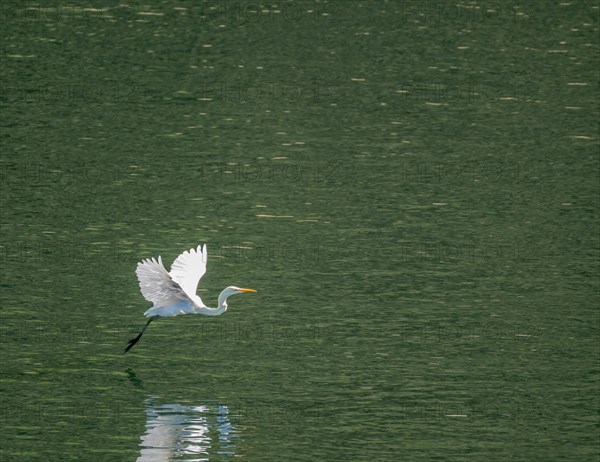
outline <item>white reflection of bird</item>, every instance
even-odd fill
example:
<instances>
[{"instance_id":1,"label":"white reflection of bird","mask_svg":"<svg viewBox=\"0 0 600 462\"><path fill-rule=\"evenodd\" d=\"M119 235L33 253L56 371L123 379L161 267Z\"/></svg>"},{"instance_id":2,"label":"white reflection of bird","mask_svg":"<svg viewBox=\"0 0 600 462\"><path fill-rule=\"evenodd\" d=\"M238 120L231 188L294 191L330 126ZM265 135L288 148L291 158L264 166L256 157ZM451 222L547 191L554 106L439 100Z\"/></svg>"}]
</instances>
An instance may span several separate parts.
<instances>
[{"instance_id":1,"label":"white reflection of bird","mask_svg":"<svg viewBox=\"0 0 600 462\"><path fill-rule=\"evenodd\" d=\"M147 310L144 314L149 319L139 335L129 341L128 345L125 349L125 353L131 349L139 340L151 322L161 317L171 317L186 314L199 314L211 316L218 316L227 310L227 298L232 295L247 292L257 292L252 289L229 286L222 291L218 298L218 306L214 308L206 307L196 292L197 286L200 279L206 272L207 253L206 245L202 246L184 252L176 258L172 265L170 273L164 268L161 257L144 260L138 263L136 274L138 278L141 292L145 299L153 303L153 307Z\"/></svg>"}]
</instances>

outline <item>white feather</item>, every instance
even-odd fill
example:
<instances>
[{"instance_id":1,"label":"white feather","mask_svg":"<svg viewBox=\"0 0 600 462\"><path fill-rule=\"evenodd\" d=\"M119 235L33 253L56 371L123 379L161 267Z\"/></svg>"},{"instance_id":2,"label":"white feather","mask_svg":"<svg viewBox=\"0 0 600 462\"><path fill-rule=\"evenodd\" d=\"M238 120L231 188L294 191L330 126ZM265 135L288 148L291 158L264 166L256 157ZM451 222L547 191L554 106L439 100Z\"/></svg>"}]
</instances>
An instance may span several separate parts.
<instances>
[{"instance_id":1,"label":"white feather","mask_svg":"<svg viewBox=\"0 0 600 462\"><path fill-rule=\"evenodd\" d=\"M176 258L171 267L170 276L185 292L190 298L196 295L197 288L199 281L206 271L207 255L206 244L202 249L200 245L196 249L192 249L185 251Z\"/></svg>"}]
</instances>

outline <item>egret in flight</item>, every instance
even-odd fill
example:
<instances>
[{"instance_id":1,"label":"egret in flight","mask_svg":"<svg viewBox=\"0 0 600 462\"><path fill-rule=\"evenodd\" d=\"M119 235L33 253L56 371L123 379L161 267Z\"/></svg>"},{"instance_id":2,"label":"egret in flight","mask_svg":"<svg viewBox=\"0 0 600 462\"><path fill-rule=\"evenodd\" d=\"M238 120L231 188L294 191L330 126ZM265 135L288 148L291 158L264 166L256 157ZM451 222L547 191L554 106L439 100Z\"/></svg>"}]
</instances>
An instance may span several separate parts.
<instances>
[{"instance_id":1,"label":"egret in flight","mask_svg":"<svg viewBox=\"0 0 600 462\"><path fill-rule=\"evenodd\" d=\"M139 340L151 322L161 317L171 317L186 314L200 314L210 316L217 316L225 312L228 308L227 299L231 295L248 292L256 292L256 290L231 286L225 288L218 297L218 306L214 308L207 307L196 293L198 283L200 279L206 272L207 252L206 245L199 247L185 251L175 259L171 267L171 271L167 272L162 262L161 257L148 259L138 263L136 271L141 293L145 299L153 303L153 306L144 313L145 317L149 318L146 324L138 336L130 340L124 352L129 351Z\"/></svg>"}]
</instances>

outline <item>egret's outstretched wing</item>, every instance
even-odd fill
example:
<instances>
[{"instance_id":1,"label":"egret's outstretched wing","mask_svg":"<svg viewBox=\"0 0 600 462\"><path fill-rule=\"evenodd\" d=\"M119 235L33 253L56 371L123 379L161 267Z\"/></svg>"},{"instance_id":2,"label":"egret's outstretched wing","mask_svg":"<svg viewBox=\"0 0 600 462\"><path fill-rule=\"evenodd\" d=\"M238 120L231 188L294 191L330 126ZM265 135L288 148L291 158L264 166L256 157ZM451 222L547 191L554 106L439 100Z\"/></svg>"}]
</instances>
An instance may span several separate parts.
<instances>
[{"instance_id":1,"label":"egret's outstretched wing","mask_svg":"<svg viewBox=\"0 0 600 462\"><path fill-rule=\"evenodd\" d=\"M170 273L171 278L178 283L188 296L192 298L196 297L196 292L199 280L206 273L207 253L206 245L202 246L198 245L197 249L192 249L184 252L176 258L172 265Z\"/></svg>"},{"instance_id":2,"label":"egret's outstretched wing","mask_svg":"<svg viewBox=\"0 0 600 462\"><path fill-rule=\"evenodd\" d=\"M136 270L136 274L138 278L141 292L145 299L154 303L154 307L167 307L185 300L190 300L185 292L176 281L174 281L164 267L160 255L157 260L154 258L150 259L146 259L138 263Z\"/></svg>"}]
</instances>

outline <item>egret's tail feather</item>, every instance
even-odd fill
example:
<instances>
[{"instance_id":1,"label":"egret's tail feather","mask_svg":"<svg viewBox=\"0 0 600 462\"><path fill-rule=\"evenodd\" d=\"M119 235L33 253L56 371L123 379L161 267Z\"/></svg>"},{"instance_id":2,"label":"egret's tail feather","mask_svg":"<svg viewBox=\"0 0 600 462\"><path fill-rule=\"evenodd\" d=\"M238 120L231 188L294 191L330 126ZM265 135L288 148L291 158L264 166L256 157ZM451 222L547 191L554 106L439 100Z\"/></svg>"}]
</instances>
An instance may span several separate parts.
<instances>
[{"instance_id":1,"label":"egret's tail feather","mask_svg":"<svg viewBox=\"0 0 600 462\"><path fill-rule=\"evenodd\" d=\"M156 317L151 317L147 322L146 324L140 333L134 338L130 340L129 341L127 346L124 351L124 353L127 353L140 339L149 325L155 318Z\"/></svg>"}]
</instances>

